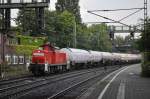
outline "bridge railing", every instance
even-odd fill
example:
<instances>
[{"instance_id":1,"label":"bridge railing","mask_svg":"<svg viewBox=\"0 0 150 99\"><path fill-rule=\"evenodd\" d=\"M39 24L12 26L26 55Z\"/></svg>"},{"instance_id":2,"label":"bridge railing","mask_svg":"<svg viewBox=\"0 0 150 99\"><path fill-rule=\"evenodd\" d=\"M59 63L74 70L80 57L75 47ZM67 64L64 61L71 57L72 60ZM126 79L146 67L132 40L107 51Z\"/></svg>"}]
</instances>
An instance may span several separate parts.
<instances>
[{"instance_id":1,"label":"bridge railing","mask_svg":"<svg viewBox=\"0 0 150 99\"><path fill-rule=\"evenodd\" d=\"M125 26L110 26L110 30L114 31L116 33L124 33L137 32L141 32L142 28L143 27L140 28L135 26L131 27Z\"/></svg>"}]
</instances>

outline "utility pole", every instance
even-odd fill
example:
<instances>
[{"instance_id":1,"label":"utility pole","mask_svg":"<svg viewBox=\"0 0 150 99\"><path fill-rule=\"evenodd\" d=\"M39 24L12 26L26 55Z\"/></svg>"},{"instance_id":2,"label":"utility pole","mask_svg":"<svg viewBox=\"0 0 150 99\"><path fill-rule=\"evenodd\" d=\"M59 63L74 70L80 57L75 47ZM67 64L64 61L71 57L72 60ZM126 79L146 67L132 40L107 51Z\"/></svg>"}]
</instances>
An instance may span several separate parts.
<instances>
[{"instance_id":1,"label":"utility pole","mask_svg":"<svg viewBox=\"0 0 150 99\"><path fill-rule=\"evenodd\" d=\"M145 38L143 39L147 39L147 35L146 37L147 33L146 34L147 30L147 28L146 30L147 24L147 0L144 0L144 36ZM143 56L144 60L144 64L146 62L147 58L144 52L144 58ZM144 50L146 53L147 49L145 45L144 44L145 50Z\"/></svg>"},{"instance_id":2,"label":"utility pole","mask_svg":"<svg viewBox=\"0 0 150 99\"><path fill-rule=\"evenodd\" d=\"M147 20L147 0L144 0L144 34L146 34L146 30Z\"/></svg>"},{"instance_id":3,"label":"utility pole","mask_svg":"<svg viewBox=\"0 0 150 99\"><path fill-rule=\"evenodd\" d=\"M97 45L99 49L100 47L100 34L102 33L98 32L97 33Z\"/></svg>"},{"instance_id":4,"label":"utility pole","mask_svg":"<svg viewBox=\"0 0 150 99\"><path fill-rule=\"evenodd\" d=\"M73 45L75 46L73 46L75 49L77 44L76 35L77 37L76 32L76 20L74 16L74 44Z\"/></svg>"}]
</instances>

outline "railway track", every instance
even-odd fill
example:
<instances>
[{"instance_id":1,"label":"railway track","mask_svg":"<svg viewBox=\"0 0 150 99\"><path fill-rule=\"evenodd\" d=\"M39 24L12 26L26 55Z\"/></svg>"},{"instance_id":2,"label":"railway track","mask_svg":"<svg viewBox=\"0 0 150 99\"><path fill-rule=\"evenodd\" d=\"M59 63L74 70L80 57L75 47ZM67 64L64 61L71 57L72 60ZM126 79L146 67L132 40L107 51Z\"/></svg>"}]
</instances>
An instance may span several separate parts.
<instances>
[{"instance_id":1,"label":"railway track","mask_svg":"<svg viewBox=\"0 0 150 99\"><path fill-rule=\"evenodd\" d=\"M88 70L80 71L72 73L69 75L67 73L62 76L62 75L59 76L55 75L57 76L48 77L44 79L41 79L36 81L25 83L20 84L13 86L8 87L0 89L0 98L6 99L10 99L11 97L11 99L19 97L22 95L27 94L25 93L31 90L36 89L36 88L44 86L49 84L54 83L58 81L65 80L63 79L68 79L74 77L75 77L89 73L101 70L101 68L97 68L99 69L95 69L91 70L93 69Z\"/></svg>"},{"instance_id":2,"label":"railway track","mask_svg":"<svg viewBox=\"0 0 150 99\"><path fill-rule=\"evenodd\" d=\"M0 89L2 89L2 88L14 85L20 82L24 82L22 81L33 79L30 77L26 77L28 78L21 78L12 80L2 81L0 83Z\"/></svg>"},{"instance_id":3,"label":"railway track","mask_svg":"<svg viewBox=\"0 0 150 99\"><path fill-rule=\"evenodd\" d=\"M33 76L31 75L27 75L25 76L17 77L13 78L0 80L0 86L6 85L7 84L19 82L29 78Z\"/></svg>"},{"instance_id":4,"label":"railway track","mask_svg":"<svg viewBox=\"0 0 150 99\"><path fill-rule=\"evenodd\" d=\"M101 75L103 74L101 74L99 75L97 75L89 78L85 80L71 86L55 94L48 98L49 99L55 99L59 97L69 91L76 87L77 87L84 83L88 82L88 81L93 79Z\"/></svg>"},{"instance_id":5,"label":"railway track","mask_svg":"<svg viewBox=\"0 0 150 99\"><path fill-rule=\"evenodd\" d=\"M25 81L29 81L29 82L34 80L35 78L35 80L38 79L42 78L47 79L49 79L49 77L41 77L37 78L32 76L27 76L29 77L25 77L13 79L11 80L12 79L4 80L0 81L0 91L2 89L6 89L6 87L10 87L13 86L14 88L14 85L19 85L17 84L21 85L19 84L25 84ZM68 75L68 73L72 73L72 74L80 72L88 71L89 70L89 71L93 69L86 69L87 70L74 71L68 72L61 74L49 75L52 76L50 78L60 77L58 76L61 75L60 76L64 75Z\"/></svg>"},{"instance_id":6,"label":"railway track","mask_svg":"<svg viewBox=\"0 0 150 99\"><path fill-rule=\"evenodd\" d=\"M106 72L102 72L104 73L98 74L96 75L86 79L77 83L66 88L65 89L58 92L47 98L48 99L67 99L69 98L65 98L65 96L66 94L74 91L74 89L78 88L83 85L91 81L92 80L96 79L103 75L107 75L106 74ZM115 70L112 70L108 72L107 73L111 73L109 72L114 71L112 74L113 74L119 71L120 70L113 71ZM84 93L86 90L83 92ZM72 99L74 99L73 97ZM101 77L101 79L102 79L102 78ZM95 83L95 82L94 81L94 83ZM80 92L80 94L81 94L81 93Z\"/></svg>"}]
</instances>

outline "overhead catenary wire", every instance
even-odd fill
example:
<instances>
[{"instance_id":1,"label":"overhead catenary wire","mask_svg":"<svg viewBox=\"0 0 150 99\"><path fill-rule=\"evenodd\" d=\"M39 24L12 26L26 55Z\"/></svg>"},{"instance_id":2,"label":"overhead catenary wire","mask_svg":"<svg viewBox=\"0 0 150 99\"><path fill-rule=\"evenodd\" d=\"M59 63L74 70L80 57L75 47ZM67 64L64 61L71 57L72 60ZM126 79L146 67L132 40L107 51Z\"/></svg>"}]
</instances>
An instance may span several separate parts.
<instances>
[{"instance_id":1,"label":"overhead catenary wire","mask_svg":"<svg viewBox=\"0 0 150 99\"><path fill-rule=\"evenodd\" d=\"M130 27L130 25L128 25L119 21L117 21L113 19L100 15L95 13L91 11L86 11L89 13L100 17L111 21L117 23L122 24L122 25Z\"/></svg>"},{"instance_id":2,"label":"overhead catenary wire","mask_svg":"<svg viewBox=\"0 0 150 99\"><path fill-rule=\"evenodd\" d=\"M86 11L89 13L100 17L106 19L115 23L118 23L131 28L131 26L122 22L118 21L115 20L101 15L90 11ZM136 28L136 30L142 31L140 30Z\"/></svg>"},{"instance_id":3,"label":"overhead catenary wire","mask_svg":"<svg viewBox=\"0 0 150 99\"><path fill-rule=\"evenodd\" d=\"M144 9L140 9L126 16L119 20L120 21L121 21L137 13L141 11L142 10Z\"/></svg>"},{"instance_id":4,"label":"overhead catenary wire","mask_svg":"<svg viewBox=\"0 0 150 99\"><path fill-rule=\"evenodd\" d=\"M121 11L125 10L123 11L128 10L133 10L140 9L144 9L144 7L140 8L133 8L123 9L119 9L107 10L108 9L104 10L90 10L90 12L102 12L115 11Z\"/></svg>"},{"instance_id":5,"label":"overhead catenary wire","mask_svg":"<svg viewBox=\"0 0 150 99\"><path fill-rule=\"evenodd\" d=\"M86 23L90 24L95 23L99 24L100 23L105 23L103 24L108 23L117 23L115 22L83 22Z\"/></svg>"}]
</instances>

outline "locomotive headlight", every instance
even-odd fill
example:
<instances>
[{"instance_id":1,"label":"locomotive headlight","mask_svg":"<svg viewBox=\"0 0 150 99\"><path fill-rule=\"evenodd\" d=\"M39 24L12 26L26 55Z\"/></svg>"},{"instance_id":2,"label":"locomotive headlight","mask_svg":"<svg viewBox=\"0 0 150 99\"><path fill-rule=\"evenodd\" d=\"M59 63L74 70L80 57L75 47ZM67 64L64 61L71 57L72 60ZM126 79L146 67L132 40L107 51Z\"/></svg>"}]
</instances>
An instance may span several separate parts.
<instances>
[{"instance_id":1,"label":"locomotive headlight","mask_svg":"<svg viewBox=\"0 0 150 99\"><path fill-rule=\"evenodd\" d=\"M34 56L44 56L44 53L33 53Z\"/></svg>"},{"instance_id":2,"label":"locomotive headlight","mask_svg":"<svg viewBox=\"0 0 150 99\"><path fill-rule=\"evenodd\" d=\"M46 62L45 65L45 71L49 72L48 71L48 62Z\"/></svg>"}]
</instances>

